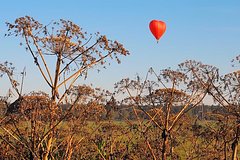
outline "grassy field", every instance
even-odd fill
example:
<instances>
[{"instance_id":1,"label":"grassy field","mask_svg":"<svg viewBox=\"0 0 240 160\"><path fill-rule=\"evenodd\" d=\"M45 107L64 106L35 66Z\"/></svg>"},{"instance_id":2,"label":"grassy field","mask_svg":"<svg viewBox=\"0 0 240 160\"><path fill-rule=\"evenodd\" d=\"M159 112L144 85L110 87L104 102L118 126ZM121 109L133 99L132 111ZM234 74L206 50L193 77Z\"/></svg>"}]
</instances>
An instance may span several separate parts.
<instances>
[{"instance_id":1,"label":"grassy field","mask_svg":"<svg viewBox=\"0 0 240 160\"><path fill-rule=\"evenodd\" d=\"M54 146L59 146L54 148L55 157L63 157L64 155L63 148L69 147L67 144L71 141L73 157L77 159L112 159L137 159L153 159L154 156L160 160L163 142L162 135L162 130L152 124L148 125L147 121L142 121L141 125L136 121L104 121L85 121L84 123L80 123L72 121L63 121L56 130L57 138L53 140ZM173 130L169 136L167 152L170 159L203 159L204 157L208 159L223 157L224 153L222 149L223 141L222 137L215 137L213 129L217 130L219 126L217 125L215 121L200 121L196 124L187 123L183 124L179 124L176 128L178 129ZM30 136L31 130L31 124L23 122L18 127L19 132L23 133L24 138L28 138L25 136ZM0 133L1 137L8 134L7 132L11 132L16 137L18 135L13 125L9 125L1 128ZM231 141L226 145L227 149L227 159L230 159L231 155ZM47 129L47 128L39 130L39 135L43 135ZM0 141L2 148L5 144L2 138ZM14 138L10 136L11 141L15 143ZM208 129L211 124L212 130ZM238 156L240 156L240 152L238 150Z\"/></svg>"}]
</instances>

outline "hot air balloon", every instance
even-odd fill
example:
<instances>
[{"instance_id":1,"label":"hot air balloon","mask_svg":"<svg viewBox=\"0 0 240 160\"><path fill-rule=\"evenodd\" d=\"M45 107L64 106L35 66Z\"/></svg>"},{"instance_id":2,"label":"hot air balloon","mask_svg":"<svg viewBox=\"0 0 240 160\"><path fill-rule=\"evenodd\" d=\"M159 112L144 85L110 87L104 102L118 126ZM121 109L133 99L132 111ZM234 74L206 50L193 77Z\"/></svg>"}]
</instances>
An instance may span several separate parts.
<instances>
[{"instance_id":1,"label":"hot air balloon","mask_svg":"<svg viewBox=\"0 0 240 160\"><path fill-rule=\"evenodd\" d=\"M150 30L153 35L156 39L158 41L164 33L166 29L166 24L162 21L156 20L152 20L149 25Z\"/></svg>"}]
</instances>

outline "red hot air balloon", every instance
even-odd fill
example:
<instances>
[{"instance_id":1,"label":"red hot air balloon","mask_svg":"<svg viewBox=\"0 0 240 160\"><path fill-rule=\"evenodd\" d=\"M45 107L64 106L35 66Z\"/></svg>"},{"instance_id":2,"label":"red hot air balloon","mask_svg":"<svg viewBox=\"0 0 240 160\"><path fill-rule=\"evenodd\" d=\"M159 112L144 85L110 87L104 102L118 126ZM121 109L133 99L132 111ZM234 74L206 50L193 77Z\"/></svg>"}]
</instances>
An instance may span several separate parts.
<instances>
[{"instance_id":1,"label":"red hot air balloon","mask_svg":"<svg viewBox=\"0 0 240 160\"><path fill-rule=\"evenodd\" d=\"M151 32L157 40L158 41L164 33L166 29L166 24L162 21L156 20L152 20L149 25L149 27Z\"/></svg>"}]
</instances>

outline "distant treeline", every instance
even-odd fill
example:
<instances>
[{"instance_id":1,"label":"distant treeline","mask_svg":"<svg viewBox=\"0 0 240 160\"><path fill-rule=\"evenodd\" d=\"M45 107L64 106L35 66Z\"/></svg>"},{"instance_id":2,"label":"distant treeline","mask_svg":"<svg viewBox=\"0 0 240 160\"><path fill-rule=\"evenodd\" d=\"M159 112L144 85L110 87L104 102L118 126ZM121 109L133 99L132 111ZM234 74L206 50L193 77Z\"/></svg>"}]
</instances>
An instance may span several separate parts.
<instances>
[{"instance_id":1,"label":"distant treeline","mask_svg":"<svg viewBox=\"0 0 240 160\"><path fill-rule=\"evenodd\" d=\"M101 116L102 120L107 120L109 119L121 121L128 119L129 120L136 120L136 116L133 109L133 106L121 105L104 105L105 111ZM209 120L213 119L212 113L213 114L222 114L226 112L223 107L216 105L203 105L205 104L192 108L187 114L192 117L197 118L201 120ZM143 110L149 113L154 112L154 110L158 110L159 109L163 111L162 112L166 111L164 107L143 106L140 107L136 106L135 105L135 110L141 118L146 119L148 119L147 115L143 112ZM5 113L8 110L7 105L4 101L0 101L0 109L1 115ZM172 111L173 114L179 112L183 106L173 106ZM67 110L69 108L70 104L65 104L61 106L63 110Z\"/></svg>"},{"instance_id":2,"label":"distant treeline","mask_svg":"<svg viewBox=\"0 0 240 160\"><path fill-rule=\"evenodd\" d=\"M109 119L118 120L120 121L128 119L129 120L136 120L136 116L135 114L132 106L128 106L120 105L118 106L105 106L105 108L107 111L106 115L103 115L103 119ZM195 107L186 114L192 117L197 118L201 120L209 120L213 119L212 114L218 114L223 113L225 112L223 107L216 105L200 105L196 107ZM153 106L145 106L137 107L136 105L135 109L138 113L139 117L146 119L150 119L149 118L142 110L143 110L149 113L154 113L154 110L160 109L164 112L166 109L163 107L157 107L153 108ZM172 110L173 114L179 112L183 106L173 106Z\"/></svg>"}]
</instances>

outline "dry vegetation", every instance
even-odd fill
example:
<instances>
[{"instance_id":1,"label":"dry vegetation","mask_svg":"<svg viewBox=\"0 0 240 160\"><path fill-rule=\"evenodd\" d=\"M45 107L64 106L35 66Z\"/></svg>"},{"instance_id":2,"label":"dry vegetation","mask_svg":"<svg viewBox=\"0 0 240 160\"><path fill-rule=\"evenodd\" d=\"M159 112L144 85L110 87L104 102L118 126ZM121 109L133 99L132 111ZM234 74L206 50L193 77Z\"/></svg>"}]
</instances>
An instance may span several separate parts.
<instances>
[{"instance_id":1,"label":"dry vegetation","mask_svg":"<svg viewBox=\"0 0 240 160\"><path fill-rule=\"evenodd\" d=\"M19 36L24 40L20 45L25 47L27 51L32 57L44 80L52 91L49 95L40 91L22 95L22 85L14 79L14 67L10 62L0 63L0 76L7 76L12 87L19 96L15 102L10 102L10 95L0 97L0 159L107 159L111 160L118 159L160 159L164 160L171 159L228 159L237 160L239 156L238 144L240 133L240 100L240 70L224 75L219 75L219 71L216 67L189 60L180 64L176 70L166 69L162 70L158 73L151 68L144 79L138 76L134 79L123 79L116 83L113 93L102 89L84 85L78 85L74 82L79 78L86 77L89 69L106 66L108 60L116 60L120 63L119 56L130 54L119 42L110 40L98 33L93 35L87 33L71 21L61 20L57 22L52 22L45 26L29 16L19 18L13 23L7 23L9 31L5 36ZM206 96L211 97L215 102L215 106L207 106L202 103ZM232 63L238 70L240 56L236 56ZM55 67L51 68L47 60L53 56L55 60ZM116 98L119 94L123 99ZM24 72L21 74L24 80Z\"/></svg>"}]
</instances>

